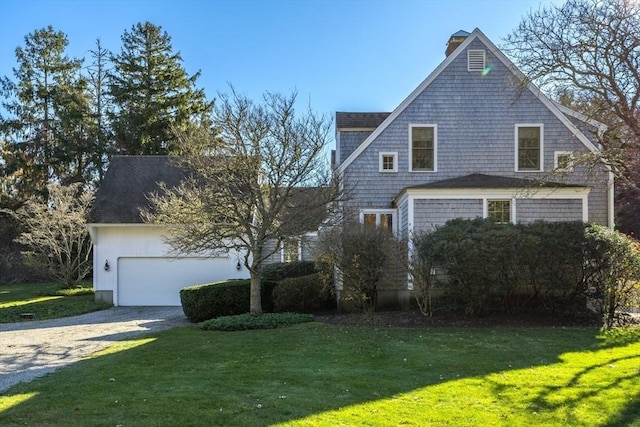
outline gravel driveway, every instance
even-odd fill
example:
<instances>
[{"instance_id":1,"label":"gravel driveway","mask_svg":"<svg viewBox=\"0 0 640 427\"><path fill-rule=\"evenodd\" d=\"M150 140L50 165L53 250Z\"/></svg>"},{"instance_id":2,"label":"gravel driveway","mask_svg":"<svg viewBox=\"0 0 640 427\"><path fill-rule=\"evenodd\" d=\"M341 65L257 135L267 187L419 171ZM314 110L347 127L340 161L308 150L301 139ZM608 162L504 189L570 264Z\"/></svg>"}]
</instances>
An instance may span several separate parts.
<instances>
[{"instance_id":1,"label":"gravel driveway","mask_svg":"<svg viewBox=\"0 0 640 427\"><path fill-rule=\"evenodd\" d=\"M141 334L159 331L178 326L185 326L189 324L180 307L115 307L110 309L68 318L7 324L0 324L0 393L15 384L42 376L58 368L75 362L119 340L130 338Z\"/></svg>"}]
</instances>

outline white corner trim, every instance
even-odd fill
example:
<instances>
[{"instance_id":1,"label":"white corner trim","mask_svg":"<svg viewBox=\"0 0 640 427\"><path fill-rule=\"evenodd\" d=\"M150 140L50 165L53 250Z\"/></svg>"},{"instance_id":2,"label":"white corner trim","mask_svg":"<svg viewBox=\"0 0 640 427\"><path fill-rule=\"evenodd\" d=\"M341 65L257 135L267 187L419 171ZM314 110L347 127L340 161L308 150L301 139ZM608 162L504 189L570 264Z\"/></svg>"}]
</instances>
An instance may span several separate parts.
<instances>
[{"instance_id":1,"label":"white corner trim","mask_svg":"<svg viewBox=\"0 0 640 427\"><path fill-rule=\"evenodd\" d=\"M407 197L407 224L408 236L412 236L414 232L414 217L415 207L414 205L415 199L413 196L409 195Z\"/></svg>"},{"instance_id":2,"label":"white corner trim","mask_svg":"<svg viewBox=\"0 0 640 427\"><path fill-rule=\"evenodd\" d=\"M608 192L608 227L613 230L615 227L615 201L614 180L614 176L613 172L609 169L608 176L607 188Z\"/></svg>"},{"instance_id":3,"label":"white corner trim","mask_svg":"<svg viewBox=\"0 0 640 427\"><path fill-rule=\"evenodd\" d=\"M588 200L588 196L586 196L582 198L582 221L586 224L589 220L589 211Z\"/></svg>"}]
</instances>

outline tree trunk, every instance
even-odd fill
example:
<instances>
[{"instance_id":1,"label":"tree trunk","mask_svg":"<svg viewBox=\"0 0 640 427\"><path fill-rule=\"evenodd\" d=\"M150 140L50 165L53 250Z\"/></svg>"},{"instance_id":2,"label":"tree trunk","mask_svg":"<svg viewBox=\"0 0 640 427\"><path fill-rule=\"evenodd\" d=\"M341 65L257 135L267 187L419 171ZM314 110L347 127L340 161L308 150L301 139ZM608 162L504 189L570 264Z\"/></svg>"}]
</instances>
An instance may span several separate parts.
<instances>
[{"instance_id":1,"label":"tree trunk","mask_svg":"<svg viewBox=\"0 0 640 427\"><path fill-rule=\"evenodd\" d=\"M251 279L250 296L250 313L253 315L258 315L262 314L261 293L261 285L260 276L257 271L260 271L257 269L253 269L252 267L250 275Z\"/></svg>"}]
</instances>

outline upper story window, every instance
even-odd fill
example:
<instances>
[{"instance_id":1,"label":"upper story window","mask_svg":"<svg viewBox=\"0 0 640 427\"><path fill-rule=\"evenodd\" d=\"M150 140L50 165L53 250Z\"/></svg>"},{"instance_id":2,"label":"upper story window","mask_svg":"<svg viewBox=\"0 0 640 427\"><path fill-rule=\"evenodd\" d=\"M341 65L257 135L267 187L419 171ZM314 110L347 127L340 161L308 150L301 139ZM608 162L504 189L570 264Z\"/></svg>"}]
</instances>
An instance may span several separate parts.
<instances>
[{"instance_id":1,"label":"upper story window","mask_svg":"<svg viewBox=\"0 0 640 427\"><path fill-rule=\"evenodd\" d=\"M515 129L516 137L516 171L543 171L543 125L539 124L534 124L530 125L516 125Z\"/></svg>"},{"instance_id":2,"label":"upper story window","mask_svg":"<svg viewBox=\"0 0 640 427\"><path fill-rule=\"evenodd\" d=\"M379 155L379 172L397 172L397 152L381 152Z\"/></svg>"},{"instance_id":3,"label":"upper story window","mask_svg":"<svg viewBox=\"0 0 640 427\"><path fill-rule=\"evenodd\" d=\"M487 200L487 204L486 209L488 219L496 223L502 224L506 224L511 222L511 200Z\"/></svg>"},{"instance_id":4,"label":"upper story window","mask_svg":"<svg viewBox=\"0 0 640 427\"><path fill-rule=\"evenodd\" d=\"M473 50L469 49L467 52L468 67L468 71L484 71L485 67L485 50Z\"/></svg>"},{"instance_id":5,"label":"upper story window","mask_svg":"<svg viewBox=\"0 0 640 427\"><path fill-rule=\"evenodd\" d=\"M281 261L286 263L298 261L301 259L301 243L299 239L287 239L282 242L281 255Z\"/></svg>"},{"instance_id":6,"label":"upper story window","mask_svg":"<svg viewBox=\"0 0 640 427\"><path fill-rule=\"evenodd\" d=\"M573 170L573 156L572 152L562 151L556 151L554 154L554 166L555 170L560 171L564 171L569 172Z\"/></svg>"},{"instance_id":7,"label":"upper story window","mask_svg":"<svg viewBox=\"0 0 640 427\"><path fill-rule=\"evenodd\" d=\"M436 125L410 125L410 171L431 172L436 171L437 139L437 129Z\"/></svg>"},{"instance_id":8,"label":"upper story window","mask_svg":"<svg viewBox=\"0 0 640 427\"><path fill-rule=\"evenodd\" d=\"M365 226L372 227L378 227L385 230L394 231L395 223L396 210L392 209L381 209L379 210L365 210L361 211L360 216L360 220Z\"/></svg>"}]
</instances>

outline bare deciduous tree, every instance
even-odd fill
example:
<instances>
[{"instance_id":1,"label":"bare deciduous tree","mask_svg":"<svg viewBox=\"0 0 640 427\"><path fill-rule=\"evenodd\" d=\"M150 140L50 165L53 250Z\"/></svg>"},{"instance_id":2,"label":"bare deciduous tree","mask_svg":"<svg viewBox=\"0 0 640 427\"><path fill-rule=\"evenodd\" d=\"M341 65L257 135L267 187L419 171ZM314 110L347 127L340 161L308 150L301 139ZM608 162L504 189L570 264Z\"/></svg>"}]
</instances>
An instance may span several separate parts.
<instances>
[{"instance_id":1,"label":"bare deciduous tree","mask_svg":"<svg viewBox=\"0 0 640 427\"><path fill-rule=\"evenodd\" d=\"M181 164L190 177L177 188L163 188L161 192L151 197L152 211L143 213L146 221L169 224L166 240L176 252L225 253L236 251L245 255L243 261L251 276L251 293L250 312L259 315L262 311L260 292L260 270L263 262L280 249L277 245L270 244L316 229L332 204L339 199L341 192L338 184L333 180L324 151L329 139L331 124L324 116L318 116L310 110L301 113L295 112L296 92L289 95L266 93L261 103L255 102L231 89L231 94L221 94L216 104L213 118L214 132L206 125L191 127L187 132L176 132Z\"/></svg>"},{"instance_id":2,"label":"bare deciduous tree","mask_svg":"<svg viewBox=\"0 0 640 427\"><path fill-rule=\"evenodd\" d=\"M396 283L406 270L406 260L401 254L406 254L406 242L396 239L390 231L379 227L372 227L357 223L347 223L340 227L336 227L323 233L317 246L317 263L321 266L324 276L331 276L336 272L341 283L343 294L342 299L352 302L356 308L363 310L366 314L371 315L375 312L378 299L378 291L383 286Z\"/></svg>"},{"instance_id":3,"label":"bare deciduous tree","mask_svg":"<svg viewBox=\"0 0 640 427\"><path fill-rule=\"evenodd\" d=\"M48 200L44 201L34 198L28 199L18 211L2 210L16 218L22 225L24 230L16 240L30 249L29 254L35 257L46 265L53 277L60 280L68 287L76 286L91 270L92 266L91 250L92 246L89 234L86 228L86 220L94 196L88 192L82 192L82 184L74 184L66 187L58 184L51 184L47 186Z\"/></svg>"},{"instance_id":4,"label":"bare deciduous tree","mask_svg":"<svg viewBox=\"0 0 640 427\"><path fill-rule=\"evenodd\" d=\"M640 2L633 0L567 0L562 6L551 5L529 13L506 39L503 48L528 78L561 103L608 126L607 131L599 139L603 149L599 159L609 166L618 179L618 196L635 206L640 205Z\"/></svg>"}]
</instances>

